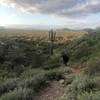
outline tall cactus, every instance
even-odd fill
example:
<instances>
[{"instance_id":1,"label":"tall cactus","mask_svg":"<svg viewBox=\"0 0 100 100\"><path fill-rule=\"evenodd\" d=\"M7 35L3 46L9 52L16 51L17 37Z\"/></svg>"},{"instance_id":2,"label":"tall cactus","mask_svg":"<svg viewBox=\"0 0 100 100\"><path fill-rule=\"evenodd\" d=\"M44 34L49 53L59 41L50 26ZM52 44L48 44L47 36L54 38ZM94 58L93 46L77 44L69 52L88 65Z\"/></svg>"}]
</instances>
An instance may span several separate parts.
<instances>
[{"instance_id":1,"label":"tall cactus","mask_svg":"<svg viewBox=\"0 0 100 100\"><path fill-rule=\"evenodd\" d=\"M50 30L49 33L49 39L51 43L50 50L51 55L53 55L53 51L54 47L52 46L54 46L54 42L56 38L56 32L55 32L52 30Z\"/></svg>"}]
</instances>

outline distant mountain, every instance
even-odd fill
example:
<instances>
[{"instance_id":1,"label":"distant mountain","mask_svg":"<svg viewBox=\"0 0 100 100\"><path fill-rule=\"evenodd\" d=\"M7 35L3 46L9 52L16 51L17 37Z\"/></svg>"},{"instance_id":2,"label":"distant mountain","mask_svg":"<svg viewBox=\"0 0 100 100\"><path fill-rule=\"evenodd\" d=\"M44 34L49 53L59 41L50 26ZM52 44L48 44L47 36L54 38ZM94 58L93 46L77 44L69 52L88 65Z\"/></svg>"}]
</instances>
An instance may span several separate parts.
<instances>
[{"instance_id":1,"label":"distant mountain","mask_svg":"<svg viewBox=\"0 0 100 100\"><path fill-rule=\"evenodd\" d=\"M0 30L5 29L5 27L4 26L0 26Z\"/></svg>"},{"instance_id":2,"label":"distant mountain","mask_svg":"<svg viewBox=\"0 0 100 100\"><path fill-rule=\"evenodd\" d=\"M71 31L73 29L66 28L64 28L60 30L64 31Z\"/></svg>"},{"instance_id":3,"label":"distant mountain","mask_svg":"<svg viewBox=\"0 0 100 100\"><path fill-rule=\"evenodd\" d=\"M82 30L85 31L86 31L90 33L95 33L100 32L100 27L97 27L93 29L91 28L86 28Z\"/></svg>"},{"instance_id":4,"label":"distant mountain","mask_svg":"<svg viewBox=\"0 0 100 100\"><path fill-rule=\"evenodd\" d=\"M90 28L84 28L83 30L85 31L92 30L94 29Z\"/></svg>"},{"instance_id":5,"label":"distant mountain","mask_svg":"<svg viewBox=\"0 0 100 100\"><path fill-rule=\"evenodd\" d=\"M99 31L100 31L100 27L96 27L96 30Z\"/></svg>"},{"instance_id":6,"label":"distant mountain","mask_svg":"<svg viewBox=\"0 0 100 100\"><path fill-rule=\"evenodd\" d=\"M79 29L81 30L76 29L78 30L67 28L63 28L58 31L69 32L82 32L84 30Z\"/></svg>"}]
</instances>

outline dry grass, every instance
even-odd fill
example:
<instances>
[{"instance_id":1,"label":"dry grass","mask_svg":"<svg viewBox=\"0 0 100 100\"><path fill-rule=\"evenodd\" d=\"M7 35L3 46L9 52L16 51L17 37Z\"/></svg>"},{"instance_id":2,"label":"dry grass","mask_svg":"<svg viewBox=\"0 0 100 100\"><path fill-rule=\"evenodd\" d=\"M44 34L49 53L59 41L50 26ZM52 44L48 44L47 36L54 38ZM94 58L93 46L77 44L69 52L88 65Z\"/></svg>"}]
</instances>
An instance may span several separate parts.
<instances>
[{"instance_id":1,"label":"dry grass","mask_svg":"<svg viewBox=\"0 0 100 100\"><path fill-rule=\"evenodd\" d=\"M38 39L37 38L41 40L42 39L48 41L48 31L44 31L38 30L39 31L35 30L23 30L9 29L5 29L7 30L0 31L0 37L15 36L24 36L30 39L34 39L32 38L36 39L34 38ZM84 35L85 34L87 34L87 32L59 32L58 30L56 37L56 42L66 42L66 41L75 39L80 37Z\"/></svg>"},{"instance_id":2,"label":"dry grass","mask_svg":"<svg viewBox=\"0 0 100 100\"><path fill-rule=\"evenodd\" d=\"M60 42L72 41L74 39L80 38L81 37L85 34L87 34L87 32L58 32L57 37L57 41Z\"/></svg>"}]
</instances>

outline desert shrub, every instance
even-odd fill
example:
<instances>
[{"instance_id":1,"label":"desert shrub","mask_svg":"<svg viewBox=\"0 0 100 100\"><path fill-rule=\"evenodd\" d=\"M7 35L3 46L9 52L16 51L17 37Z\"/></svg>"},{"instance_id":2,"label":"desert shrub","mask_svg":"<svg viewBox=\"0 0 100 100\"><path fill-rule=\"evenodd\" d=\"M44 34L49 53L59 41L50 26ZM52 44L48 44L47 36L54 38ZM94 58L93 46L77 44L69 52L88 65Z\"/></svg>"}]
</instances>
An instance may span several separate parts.
<instances>
[{"instance_id":1,"label":"desert shrub","mask_svg":"<svg viewBox=\"0 0 100 100\"><path fill-rule=\"evenodd\" d=\"M82 76L76 76L76 79L74 80L73 81L70 85L66 87L64 95L58 100L99 100L100 94L99 95L100 91L99 92L100 88L100 84L99 86L100 81L100 77L98 76L92 77L85 75L87 76L80 75Z\"/></svg>"},{"instance_id":2,"label":"desert shrub","mask_svg":"<svg viewBox=\"0 0 100 100\"><path fill-rule=\"evenodd\" d=\"M91 77L86 75L82 76L84 75L81 76L81 75L77 77L76 78L71 85L72 86L71 89L73 91L82 92L86 91L89 92L94 91L97 87L97 82L98 81L94 80L95 79Z\"/></svg>"},{"instance_id":3,"label":"desert shrub","mask_svg":"<svg viewBox=\"0 0 100 100\"><path fill-rule=\"evenodd\" d=\"M27 88L32 87L30 88L34 87L32 88L37 88L37 89L41 87L42 86L46 85L46 82L52 80L57 79L63 76L62 75L62 74L64 71L56 69L47 71L39 70L35 70L31 71L33 70L29 71L31 73L26 73L26 76L25 73L23 73L21 78L24 80L20 82L19 85L21 85L23 87L29 87Z\"/></svg>"},{"instance_id":4,"label":"desert shrub","mask_svg":"<svg viewBox=\"0 0 100 100\"><path fill-rule=\"evenodd\" d=\"M49 85L49 83L53 80L58 80L62 78L64 78L64 76L62 74L67 71L65 70L62 68L63 69L59 69L47 70L36 69L34 70L35 69L31 70L28 71L23 73L20 78L21 81L18 83L18 87L22 87L31 88L35 91L37 92L40 88L45 87L48 85Z\"/></svg>"},{"instance_id":5,"label":"desert shrub","mask_svg":"<svg viewBox=\"0 0 100 100\"><path fill-rule=\"evenodd\" d=\"M0 37L0 39L2 43L0 45L0 64L2 69L5 69L11 71L15 71L13 72L19 71L16 73L20 74L19 73L23 72L24 68L29 67L27 66L31 66L34 67L32 68L37 67L35 68L43 66L45 61L47 61L48 55L49 57L49 50L46 49L50 48L48 46L46 47L44 46L48 44L44 43L43 44L40 40L39 42L41 42L39 45L37 40L33 41L31 39L29 40L28 41L26 37L11 37L9 38L3 38L1 39ZM48 52L48 53L44 53L47 52ZM16 70L17 69L19 70Z\"/></svg>"},{"instance_id":6,"label":"desert shrub","mask_svg":"<svg viewBox=\"0 0 100 100\"><path fill-rule=\"evenodd\" d=\"M59 60L60 62L60 57L57 55L52 56L51 58L47 59L45 65L44 64L44 69L53 69L59 67L60 67L60 63Z\"/></svg>"},{"instance_id":7,"label":"desert shrub","mask_svg":"<svg viewBox=\"0 0 100 100\"><path fill-rule=\"evenodd\" d=\"M84 43L84 41L75 47L73 49L71 56L72 56L72 60L78 60L84 57L88 57L91 53L91 50L89 46L86 41Z\"/></svg>"},{"instance_id":8,"label":"desert shrub","mask_svg":"<svg viewBox=\"0 0 100 100\"><path fill-rule=\"evenodd\" d=\"M75 78L75 75L73 73L71 74L72 73L68 74L70 73L64 75L65 77L65 84L66 86L71 85Z\"/></svg>"},{"instance_id":9,"label":"desert shrub","mask_svg":"<svg viewBox=\"0 0 100 100\"><path fill-rule=\"evenodd\" d=\"M98 92L91 92L89 93L87 92L80 94L77 95L77 100L99 100L100 98L100 91L96 91Z\"/></svg>"},{"instance_id":10,"label":"desert shrub","mask_svg":"<svg viewBox=\"0 0 100 100\"><path fill-rule=\"evenodd\" d=\"M65 94L61 97L60 98L59 100L77 100L77 93L75 92L71 92L67 94Z\"/></svg>"},{"instance_id":11,"label":"desert shrub","mask_svg":"<svg viewBox=\"0 0 100 100\"><path fill-rule=\"evenodd\" d=\"M26 76L22 76L18 85L18 87L22 87L31 88L36 91L39 89L41 88L39 87L41 87L45 84L47 79L45 75L45 72L42 73L41 71L40 73L38 72L39 73L32 76L32 74L33 74L35 73L29 74Z\"/></svg>"},{"instance_id":12,"label":"desert shrub","mask_svg":"<svg viewBox=\"0 0 100 100\"><path fill-rule=\"evenodd\" d=\"M48 85L49 85L52 80L60 80L58 79L62 78L62 73L66 72L66 69L65 71L62 67L61 69L46 70L38 69L31 69L23 72L19 78L9 78L3 79L5 78L1 77L0 82L0 93L1 97L0 100L31 100L30 92L27 91L28 88L31 92L31 89L34 93L32 95L33 98L39 90L42 89ZM21 97L21 93L22 91L22 95ZM25 92L25 96L24 94Z\"/></svg>"},{"instance_id":13,"label":"desert shrub","mask_svg":"<svg viewBox=\"0 0 100 100\"><path fill-rule=\"evenodd\" d=\"M96 59L91 59L88 61L87 62L85 71L84 69L85 74L93 75L98 74L100 74L100 61L98 57L94 58Z\"/></svg>"},{"instance_id":14,"label":"desert shrub","mask_svg":"<svg viewBox=\"0 0 100 100\"><path fill-rule=\"evenodd\" d=\"M96 91L98 92L93 92L87 93L89 92L80 93L72 92L62 96L59 100L99 100L100 98L100 91Z\"/></svg>"},{"instance_id":15,"label":"desert shrub","mask_svg":"<svg viewBox=\"0 0 100 100\"><path fill-rule=\"evenodd\" d=\"M15 89L13 88L17 87L17 83L18 79L16 78L12 79L2 79L0 83L0 95L5 94L3 93L10 92L8 91Z\"/></svg>"},{"instance_id":16,"label":"desert shrub","mask_svg":"<svg viewBox=\"0 0 100 100\"><path fill-rule=\"evenodd\" d=\"M83 59L88 60L90 57L92 55L98 52L99 52L100 48L100 41L99 43L100 38L100 34L96 33L91 33L93 34L90 33L76 40L74 40L65 46L64 50L70 55L70 58L71 62L77 62L75 61L80 62L81 60L81 59L85 58Z\"/></svg>"},{"instance_id":17,"label":"desert shrub","mask_svg":"<svg viewBox=\"0 0 100 100\"><path fill-rule=\"evenodd\" d=\"M72 56L76 59L81 59L82 57L90 55L91 51L90 53L90 49L87 43L85 42L81 42L83 43L79 44L73 53L73 55Z\"/></svg>"},{"instance_id":18,"label":"desert shrub","mask_svg":"<svg viewBox=\"0 0 100 100\"><path fill-rule=\"evenodd\" d=\"M62 72L58 70L54 69L54 70L47 71L49 72L45 75L47 76L49 80L55 80L53 79L57 80L61 78L62 78Z\"/></svg>"},{"instance_id":19,"label":"desert shrub","mask_svg":"<svg viewBox=\"0 0 100 100\"><path fill-rule=\"evenodd\" d=\"M21 72L20 78L24 78L33 77L41 73L45 73L46 72L42 69L38 68L29 68L31 69L27 68L22 74Z\"/></svg>"},{"instance_id":20,"label":"desert shrub","mask_svg":"<svg viewBox=\"0 0 100 100\"><path fill-rule=\"evenodd\" d=\"M1 77L4 78L16 78L18 76L17 73L14 72L10 72L6 70L0 70L0 79Z\"/></svg>"},{"instance_id":21,"label":"desert shrub","mask_svg":"<svg viewBox=\"0 0 100 100\"><path fill-rule=\"evenodd\" d=\"M8 93L7 93L0 97L0 100L33 100L32 97L34 96L32 96L34 92L30 89L26 88L20 88L22 87L18 88L17 88L12 91L11 91Z\"/></svg>"}]
</instances>

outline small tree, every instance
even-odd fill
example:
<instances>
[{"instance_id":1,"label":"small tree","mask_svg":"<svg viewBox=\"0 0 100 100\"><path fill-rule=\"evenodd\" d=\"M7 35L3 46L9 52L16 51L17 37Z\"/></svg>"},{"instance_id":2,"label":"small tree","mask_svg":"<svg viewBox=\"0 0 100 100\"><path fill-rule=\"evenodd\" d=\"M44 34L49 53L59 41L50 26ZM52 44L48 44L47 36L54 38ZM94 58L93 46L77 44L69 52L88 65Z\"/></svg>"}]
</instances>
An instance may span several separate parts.
<instances>
[{"instance_id":1,"label":"small tree","mask_svg":"<svg viewBox=\"0 0 100 100\"><path fill-rule=\"evenodd\" d=\"M50 30L49 33L49 39L51 43L49 44L51 44L50 47L50 51L51 55L53 55L53 51L54 47L52 46L54 46L54 42L56 37L56 32L55 32L52 30Z\"/></svg>"}]
</instances>

